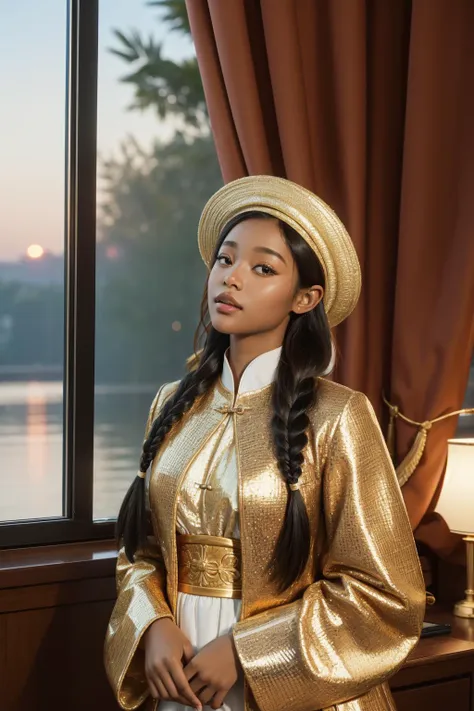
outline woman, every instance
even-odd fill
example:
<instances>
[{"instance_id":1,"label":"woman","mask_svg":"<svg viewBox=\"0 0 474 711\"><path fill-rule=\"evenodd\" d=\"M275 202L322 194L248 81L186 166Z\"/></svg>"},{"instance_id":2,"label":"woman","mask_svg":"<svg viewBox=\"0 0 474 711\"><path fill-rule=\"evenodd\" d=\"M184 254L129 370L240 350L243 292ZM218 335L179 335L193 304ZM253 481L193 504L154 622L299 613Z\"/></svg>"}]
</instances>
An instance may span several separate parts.
<instances>
[{"instance_id":1,"label":"woman","mask_svg":"<svg viewBox=\"0 0 474 711\"><path fill-rule=\"evenodd\" d=\"M117 570L118 599L108 629L105 651L106 670L121 708L136 709L150 693L161 711L178 711L186 707L249 711L312 711L332 707L345 711L395 709L385 680L399 668L419 638L426 592L402 496L375 416L366 396L320 377L331 367L331 329L352 312L360 292L360 272L355 250L341 221L318 197L291 182L263 175L234 181L216 193L204 208L198 231L199 250L210 271L204 303L205 342L190 373L179 382L162 386L151 408L138 476L125 497L118 519L119 556ZM148 471L153 538L146 539L145 475Z\"/></svg>"}]
</instances>

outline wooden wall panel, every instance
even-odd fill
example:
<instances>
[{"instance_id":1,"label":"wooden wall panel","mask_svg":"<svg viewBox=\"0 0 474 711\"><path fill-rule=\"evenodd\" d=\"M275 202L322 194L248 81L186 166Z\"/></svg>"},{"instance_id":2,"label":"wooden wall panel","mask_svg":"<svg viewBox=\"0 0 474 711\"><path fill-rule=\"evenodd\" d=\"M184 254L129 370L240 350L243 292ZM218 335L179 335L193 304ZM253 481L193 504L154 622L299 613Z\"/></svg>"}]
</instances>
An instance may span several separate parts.
<instances>
[{"instance_id":1,"label":"wooden wall panel","mask_svg":"<svg viewBox=\"0 0 474 711\"><path fill-rule=\"evenodd\" d=\"M118 707L107 681L102 659L104 636L115 598L115 556L114 543L86 544L0 552L0 711L117 711Z\"/></svg>"},{"instance_id":2,"label":"wooden wall panel","mask_svg":"<svg viewBox=\"0 0 474 711\"><path fill-rule=\"evenodd\" d=\"M0 616L0 647L3 659L0 693L2 711L115 711L117 707L105 677L102 659L102 649L105 632L112 606L112 601L90 602L9 613Z\"/></svg>"},{"instance_id":3,"label":"wooden wall panel","mask_svg":"<svg viewBox=\"0 0 474 711\"><path fill-rule=\"evenodd\" d=\"M451 708L454 711L470 711L471 690L469 677L466 677L431 685L427 685L394 693L394 698L398 711L446 711Z\"/></svg>"}]
</instances>

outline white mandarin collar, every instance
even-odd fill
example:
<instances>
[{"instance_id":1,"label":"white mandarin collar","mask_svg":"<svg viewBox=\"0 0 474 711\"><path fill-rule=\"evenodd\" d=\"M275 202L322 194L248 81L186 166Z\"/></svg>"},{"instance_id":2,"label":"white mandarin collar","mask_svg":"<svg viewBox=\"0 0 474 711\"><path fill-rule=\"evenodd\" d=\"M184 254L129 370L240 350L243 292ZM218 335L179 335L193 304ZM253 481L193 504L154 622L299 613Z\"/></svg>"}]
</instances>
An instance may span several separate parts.
<instances>
[{"instance_id":1,"label":"white mandarin collar","mask_svg":"<svg viewBox=\"0 0 474 711\"><path fill-rule=\"evenodd\" d=\"M222 375L222 383L225 388L236 395L240 395L251 391L260 389L270 384L274 380L282 348L282 346L266 352L258 356L249 363L244 370L239 385L238 392L235 394L235 386L233 374L227 356L227 351L224 357Z\"/></svg>"}]
</instances>

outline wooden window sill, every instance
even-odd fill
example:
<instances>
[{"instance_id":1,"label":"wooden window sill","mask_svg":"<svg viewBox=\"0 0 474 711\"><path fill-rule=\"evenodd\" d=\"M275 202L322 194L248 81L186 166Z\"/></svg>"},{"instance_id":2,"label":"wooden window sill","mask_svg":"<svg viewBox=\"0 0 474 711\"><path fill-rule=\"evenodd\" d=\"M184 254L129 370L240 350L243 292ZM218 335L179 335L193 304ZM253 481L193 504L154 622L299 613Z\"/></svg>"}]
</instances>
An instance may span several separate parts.
<instances>
[{"instance_id":1,"label":"wooden window sill","mask_svg":"<svg viewBox=\"0 0 474 711\"><path fill-rule=\"evenodd\" d=\"M94 578L114 577L117 552L115 540L105 540L66 544L62 544L15 549L8 549L0 551L0 590L4 589L49 583Z\"/></svg>"}]
</instances>

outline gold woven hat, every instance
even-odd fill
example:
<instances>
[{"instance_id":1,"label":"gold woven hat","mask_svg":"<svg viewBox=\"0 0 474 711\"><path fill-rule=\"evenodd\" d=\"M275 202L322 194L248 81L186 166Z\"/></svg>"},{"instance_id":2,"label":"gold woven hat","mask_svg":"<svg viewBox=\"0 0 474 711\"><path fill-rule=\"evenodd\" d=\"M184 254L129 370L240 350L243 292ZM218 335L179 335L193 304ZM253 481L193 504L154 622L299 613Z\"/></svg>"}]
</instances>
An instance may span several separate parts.
<instances>
[{"instance_id":1,"label":"gold woven hat","mask_svg":"<svg viewBox=\"0 0 474 711\"><path fill-rule=\"evenodd\" d=\"M198 243L201 256L210 270L216 245L223 228L234 217L245 212L256 210L270 214L288 224L303 238L316 254L322 266L325 277L325 290L324 303L329 322L332 327L343 321L355 308L360 294L361 284L360 266L354 246L342 222L326 203L310 191L292 182L281 178L261 175L242 178L225 185L212 196L204 207L198 227Z\"/></svg>"}]
</instances>

